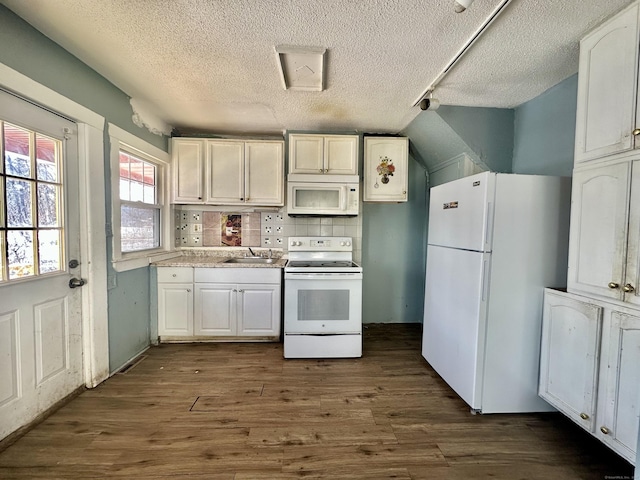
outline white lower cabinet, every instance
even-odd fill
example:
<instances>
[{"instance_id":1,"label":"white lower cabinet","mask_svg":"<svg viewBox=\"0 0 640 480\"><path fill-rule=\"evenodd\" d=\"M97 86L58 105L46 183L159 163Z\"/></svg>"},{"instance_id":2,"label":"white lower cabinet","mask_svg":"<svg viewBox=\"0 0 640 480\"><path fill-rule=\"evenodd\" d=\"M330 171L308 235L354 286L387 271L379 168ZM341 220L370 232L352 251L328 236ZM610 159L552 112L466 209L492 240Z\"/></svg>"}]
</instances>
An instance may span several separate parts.
<instances>
[{"instance_id":1,"label":"white lower cabinet","mask_svg":"<svg viewBox=\"0 0 640 480\"><path fill-rule=\"evenodd\" d=\"M282 271L278 268L204 268L158 267L158 331L162 340L183 340L210 338L248 340L279 340L281 329L281 287Z\"/></svg>"},{"instance_id":2,"label":"white lower cabinet","mask_svg":"<svg viewBox=\"0 0 640 480\"><path fill-rule=\"evenodd\" d=\"M185 267L168 267L157 269L158 285L158 333L160 337L188 337L193 335L193 268Z\"/></svg>"},{"instance_id":3,"label":"white lower cabinet","mask_svg":"<svg viewBox=\"0 0 640 480\"><path fill-rule=\"evenodd\" d=\"M556 290L545 289L539 391L540 396L630 462L635 464L638 433L638 417L640 413L640 400L637 395L640 377L640 313L622 306Z\"/></svg>"},{"instance_id":4,"label":"white lower cabinet","mask_svg":"<svg viewBox=\"0 0 640 480\"><path fill-rule=\"evenodd\" d=\"M201 336L240 337L240 338L255 337L278 340L280 336L281 326L281 285L282 271L276 268L196 268L194 277L195 295L194 336Z\"/></svg>"}]
</instances>

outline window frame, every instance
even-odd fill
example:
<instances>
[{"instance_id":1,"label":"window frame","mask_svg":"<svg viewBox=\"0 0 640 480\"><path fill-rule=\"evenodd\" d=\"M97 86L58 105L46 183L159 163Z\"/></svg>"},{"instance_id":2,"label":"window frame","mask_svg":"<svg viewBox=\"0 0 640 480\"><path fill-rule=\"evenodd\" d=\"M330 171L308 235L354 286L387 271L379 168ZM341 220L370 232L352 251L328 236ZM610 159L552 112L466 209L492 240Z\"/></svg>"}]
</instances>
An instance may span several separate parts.
<instances>
[{"instance_id":1,"label":"window frame","mask_svg":"<svg viewBox=\"0 0 640 480\"><path fill-rule=\"evenodd\" d=\"M113 124L109 124L110 145L111 189L111 233L107 228L107 234L112 233L112 264L115 270L120 272L145 267L152 262L175 256L171 240L171 224L169 186L169 173L170 157L168 153L127 132ZM160 223L159 230L159 247L155 248L130 252L121 252L121 205L134 205L138 202L121 201L120 196L120 154L121 150L156 166L156 205L140 203L141 207L159 210Z\"/></svg>"}]
</instances>

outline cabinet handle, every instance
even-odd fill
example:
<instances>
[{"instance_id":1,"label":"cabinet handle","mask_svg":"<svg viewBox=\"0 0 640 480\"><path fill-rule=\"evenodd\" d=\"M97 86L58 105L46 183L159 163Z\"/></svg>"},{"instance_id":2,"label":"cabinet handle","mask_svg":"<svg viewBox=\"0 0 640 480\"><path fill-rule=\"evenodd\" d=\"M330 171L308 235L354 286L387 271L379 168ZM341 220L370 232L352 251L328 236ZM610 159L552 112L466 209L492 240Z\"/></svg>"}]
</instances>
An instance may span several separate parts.
<instances>
[{"instance_id":1,"label":"cabinet handle","mask_svg":"<svg viewBox=\"0 0 640 480\"><path fill-rule=\"evenodd\" d=\"M186 290L188 294L189 293L191 292L191 289L188 289Z\"/></svg>"},{"instance_id":2,"label":"cabinet handle","mask_svg":"<svg viewBox=\"0 0 640 480\"><path fill-rule=\"evenodd\" d=\"M619 288L619 284L615 282L610 282L609 281L608 286L611 289L615 289Z\"/></svg>"},{"instance_id":3,"label":"cabinet handle","mask_svg":"<svg viewBox=\"0 0 640 480\"><path fill-rule=\"evenodd\" d=\"M632 131L632 135L636 136L640 135L640 128L637 128Z\"/></svg>"},{"instance_id":4,"label":"cabinet handle","mask_svg":"<svg viewBox=\"0 0 640 480\"><path fill-rule=\"evenodd\" d=\"M635 289L634 288L631 284L628 283L624 285L623 290L624 292L629 293L634 292Z\"/></svg>"},{"instance_id":5,"label":"cabinet handle","mask_svg":"<svg viewBox=\"0 0 640 480\"><path fill-rule=\"evenodd\" d=\"M241 292L239 293L243 293L245 291L241 289L237 291Z\"/></svg>"},{"instance_id":6,"label":"cabinet handle","mask_svg":"<svg viewBox=\"0 0 640 480\"><path fill-rule=\"evenodd\" d=\"M588 414L584 413L580 413L580 418L584 420L588 420L590 418Z\"/></svg>"},{"instance_id":7,"label":"cabinet handle","mask_svg":"<svg viewBox=\"0 0 640 480\"><path fill-rule=\"evenodd\" d=\"M172 274L172 277L175 277L173 278L177 277L177 274Z\"/></svg>"},{"instance_id":8,"label":"cabinet handle","mask_svg":"<svg viewBox=\"0 0 640 480\"><path fill-rule=\"evenodd\" d=\"M600 429L601 432L606 435L610 433L610 431L607 427L603 426L601 426Z\"/></svg>"}]
</instances>

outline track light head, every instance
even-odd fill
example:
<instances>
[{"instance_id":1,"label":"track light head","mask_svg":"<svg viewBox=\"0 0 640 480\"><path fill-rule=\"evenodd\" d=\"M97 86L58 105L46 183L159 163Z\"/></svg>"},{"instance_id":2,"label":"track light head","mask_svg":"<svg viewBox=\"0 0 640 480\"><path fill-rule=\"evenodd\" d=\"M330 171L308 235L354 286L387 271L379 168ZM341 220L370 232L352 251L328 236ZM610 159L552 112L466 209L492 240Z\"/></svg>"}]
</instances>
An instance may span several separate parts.
<instances>
[{"instance_id":1,"label":"track light head","mask_svg":"<svg viewBox=\"0 0 640 480\"><path fill-rule=\"evenodd\" d=\"M456 13L461 13L465 11L471 4L474 0L454 0L454 8Z\"/></svg>"},{"instance_id":2,"label":"track light head","mask_svg":"<svg viewBox=\"0 0 640 480\"><path fill-rule=\"evenodd\" d=\"M424 98L419 102L419 106L421 110L425 111L426 110L436 110L439 108L440 104L439 100L438 100L434 98Z\"/></svg>"}]
</instances>

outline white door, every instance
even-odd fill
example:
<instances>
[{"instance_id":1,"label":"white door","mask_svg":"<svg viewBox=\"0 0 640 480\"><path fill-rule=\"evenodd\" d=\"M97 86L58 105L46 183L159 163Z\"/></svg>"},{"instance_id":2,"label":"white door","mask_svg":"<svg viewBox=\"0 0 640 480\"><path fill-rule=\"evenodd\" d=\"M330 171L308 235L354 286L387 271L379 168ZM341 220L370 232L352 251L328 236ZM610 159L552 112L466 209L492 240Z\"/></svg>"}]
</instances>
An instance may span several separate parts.
<instances>
[{"instance_id":1,"label":"white door","mask_svg":"<svg viewBox=\"0 0 640 480\"><path fill-rule=\"evenodd\" d=\"M638 417L640 413L640 406L637 395L640 380L640 317L626 314L621 312L613 311L611 315L610 327L607 346L608 350L607 362L606 375L602 405L604 412L603 416L596 432L599 438L606 443L632 463L635 463L638 437Z\"/></svg>"},{"instance_id":2,"label":"white door","mask_svg":"<svg viewBox=\"0 0 640 480\"><path fill-rule=\"evenodd\" d=\"M364 142L365 155L364 196L363 201L378 201L401 202L407 201L408 177L408 138L404 137L365 137ZM386 175L392 165L393 171ZM380 166L381 172L377 171Z\"/></svg>"},{"instance_id":3,"label":"white door","mask_svg":"<svg viewBox=\"0 0 640 480\"><path fill-rule=\"evenodd\" d=\"M568 279L568 286L571 292L585 292L615 299L622 299L623 280L626 255L628 196L631 165L628 161L591 169L580 170L574 174L572 182L572 198Z\"/></svg>"},{"instance_id":4,"label":"white door","mask_svg":"<svg viewBox=\"0 0 640 480\"><path fill-rule=\"evenodd\" d=\"M284 205L284 171L283 142L246 142L245 147L245 182L246 202L255 205Z\"/></svg>"},{"instance_id":5,"label":"white door","mask_svg":"<svg viewBox=\"0 0 640 480\"><path fill-rule=\"evenodd\" d=\"M244 142L222 141L207 141L206 175L207 187L206 194L208 203L229 204L244 204Z\"/></svg>"},{"instance_id":6,"label":"white door","mask_svg":"<svg viewBox=\"0 0 640 480\"><path fill-rule=\"evenodd\" d=\"M578 102L576 116L576 144L575 153L576 161L580 162L631 149L634 145L633 132L635 126L637 77L638 67L638 4L634 4L583 39L580 48L580 61L578 85Z\"/></svg>"},{"instance_id":7,"label":"white door","mask_svg":"<svg viewBox=\"0 0 640 480\"><path fill-rule=\"evenodd\" d=\"M237 286L239 291L238 314L238 335L247 336L279 336L280 332L280 311L281 291L279 286L266 284L241 284Z\"/></svg>"},{"instance_id":8,"label":"white door","mask_svg":"<svg viewBox=\"0 0 640 480\"><path fill-rule=\"evenodd\" d=\"M358 164L358 136L326 136L324 139L324 173L334 174L355 175L359 172L357 170Z\"/></svg>"},{"instance_id":9,"label":"white door","mask_svg":"<svg viewBox=\"0 0 640 480\"><path fill-rule=\"evenodd\" d=\"M79 262L78 164L77 129L75 124L0 91L0 125L4 156L0 165L0 243L3 247L0 256L0 384L0 439L33 420L52 405L83 385L81 288L70 288L70 280L79 274Z\"/></svg>"},{"instance_id":10,"label":"white door","mask_svg":"<svg viewBox=\"0 0 640 480\"><path fill-rule=\"evenodd\" d=\"M172 168L174 187L174 203L203 203L203 198L204 156L204 140L182 139L172 139Z\"/></svg>"},{"instance_id":11,"label":"white door","mask_svg":"<svg viewBox=\"0 0 640 480\"><path fill-rule=\"evenodd\" d=\"M237 333L237 309L236 305L237 285L233 284L211 283L195 283L195 296L194 335L199 336L235 336Z\"/></svg>"},{"instance_id":12,"label":"white door","mask_svg":"<svg viewBox=\"0 0 640 480\"><path fill-rule=\"evenodd\" d=\"M321 174L324 170L324 137L317 135L289 135L289 173L299 174Z\"/></svg>"},{"instance_id":13,"label":"white door","mask_svg":"<svg viewBox=\"0 0 640 480\"><path fill-rule=\"evenodd\" d=\"M423 332L422 355L449 385L474 409L481 409L481 395L482 389L481 376L484 354L481 350L484 343L488 278L490 254L440 247L429 245L427 252L427 262Z\"/></svg>"},{"instance_id":14,"label":"white door","mask_svg":"<svg viewBox=\"0 0 640 480\"><path fill-rule=\"evenodd\" d=\"M476 251L491 251L491 223L493 216L493 206L495 187L495 173L484 172L479 174L467 177L432 188L430 192L428 243L432 245L437 245Z\"/></svg>"},{"instance_id":15,"label":"white door","mask_svg":"<svg viewBox=\"0 0 640 480\"><path fill-rule=\"evenodd\" d=\"M594 431L595 420L602 319L602 308L587 301L580 301L564 293L551 293L545 291L544 304L541 349L539 395L581 426L590 432Z\"/></svg>"}]
</instances>

